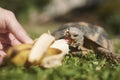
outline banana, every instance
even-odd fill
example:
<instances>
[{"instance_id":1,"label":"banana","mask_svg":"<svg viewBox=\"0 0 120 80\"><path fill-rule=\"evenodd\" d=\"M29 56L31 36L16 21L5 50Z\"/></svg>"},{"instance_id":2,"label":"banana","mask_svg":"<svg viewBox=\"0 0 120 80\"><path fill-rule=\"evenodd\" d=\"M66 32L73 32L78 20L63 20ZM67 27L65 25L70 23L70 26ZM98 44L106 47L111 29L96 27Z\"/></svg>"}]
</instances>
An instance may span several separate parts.
<instances>
[{"instance_id":1,"label":"banana","mask_svg":"<svg viewBox=\"0 0 120 80\"><path fill-rule=\"evenodd\" d=\"M64 55L68 53L69 51L69 47L66 41L62 39L58 40L55 40L55 37L54 37L49 34L45 33L43 34L36 40L35 40L33 44L22 44L14 46L9 49L7 53L7 57L9 61L17 66L25 66L28 62L31 65L39 65L43 67L48 68L54 67L62 64L62 62Z\"/></svg>"},{"instance_id":2,"label":"banana","mask_svg":"<svg viewBox=\"0 0 120 80\"><path fill-rule=\"evenodd\" d=\"M51 48L55 48L60 50L64 53L62 54L67 54L69 51L69 46L66 41L67 40L61 39L54 41L54 43L49 47Z\"/></svg>"},{"instance_id":3,"label":"banana","mask_svg":"<svg viewBox=\"0 0 120 80\"><path fill-rule=\"evenodd\" d=\"M19 44L21 45L16 45L12 47L9 48L7 52L7 58L11 58L15 56L16 54L17 56L17 52L18 53L25 50L31 50L31 49L33 45L31 44Z\"/></svg>"},{"instance_id":4,"label":"banana","mask_svg":"<svg viewBox=\"0 0 120 80\"><path fill-rule=\"evenodd\" d=\"M34 46L31 44L22 44L14 46L14 49L19 52L20 51L28 49L30 49Z\"/></svg>"},{"instance_id":5,"label":"banana","mask_svg":"<svg viewBox=\"0 0 120 80\"><path fill-rule=\"evenodd\" d=\"M7 59L10 59L12 57L12 55L14 56L17 53L15 52L13 47L11 47L8 49L8 51L7 51ZM14 54L14 55L13 54Z\"/></svg>"},{"instance_id":6,"label":"banana","mask_svg":"<svg viewBox=\"0 0 120 80\"><path fill-rule=\"evenodd\" d=\"M18 52L16 56L11 59L11 62L17 66L24 66L26 63L27 62L30 51L31 50L22 50L24 51L20 51L19 54Z\"/></svg>"},{"instance_id":7,"label":"banana","mask_svg":"<svg viewBox=\"0 0 120 80\"><path fill-rule=\"evenodd\" d=\"M46 56L50 56L60 54L62 51L58 49L54 48L48 48L48 50L46 52Z\"/></svg>"},{"instance_id":8,"label":"banana","mask_svg":"<svg viewBox=\"0 0 120 80\"><path fill-rule=\"evenodd\" d=\"M67 55L69 51L69 47L66 41L67 40L61 39L59 40L54 41L54 43L50 46L46 52L46 56L44 56L44 57L39 65L45 68L50 68L62 65L62 61L66 53Z\"/></svg>"},{"instance_id":9,"label":"banana","mask_svg":"<svg viewBox=\"0 0 120 80\"><path fill-rule=\"evenodd\" d=\"M33 46L29 55L28 61L32 64L39 64L42 58L45 54L46 51L49 47L55 40L55 38L49 34L45 33L41 35Z\"/></svg>"},{"instance_id":10,"label":"banana","mask_svg":"<svg viewBox=\"0 0 120 80\"><path fill-rule=\"evenodd\" d=\"M21 45L16 45L12 47L9 48L7 52L7 59L11 61L10 62L17 66L24 66L27 60L28 60L28 56L33 45L31 44L19 44Z\"/></svg>"}]
</instances>

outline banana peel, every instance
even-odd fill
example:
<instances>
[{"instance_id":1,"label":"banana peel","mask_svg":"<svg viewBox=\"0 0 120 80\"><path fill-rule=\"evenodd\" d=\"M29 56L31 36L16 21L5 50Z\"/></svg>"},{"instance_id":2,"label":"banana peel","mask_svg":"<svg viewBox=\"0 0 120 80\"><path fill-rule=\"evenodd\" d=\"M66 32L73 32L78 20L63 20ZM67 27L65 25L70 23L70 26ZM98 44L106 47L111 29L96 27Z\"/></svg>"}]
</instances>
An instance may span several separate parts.
<instances>
[{"instance_id":1,"label":"banana peel","mask_svg":"<svg viewBox=\"0 0 120 80\"><path fill-rule=\"evenodd\" d=\"M61 65L62 65L62 61L64 57L64 55L68 53L69 51L69 47L67 43L64 39L56 40L54 39L56 38L47 33L43 33L37 40L35 40L34 44L23 44L11 47L8 51L8 53L7 57L10 61L11 62L16 65L18 66L22 66L26 65L26 61L27 62L31 65L37 65L41 66L45 68L50 68L55 67Z\"/></svg>"},{"instance_id":2,"label":"banana peel","mask_svg":"<svg viewBox=\"0 0 120 80\"><path fill-rule=\"evenodd\" d=\"M19 53L18 54L20 55L15 55L17 56L12 59L11 58L11 62L17 66L26 66L24 65L28 62L27 61L30 51L29 50L25 50Z\"/></svg>"},{"instance_id":3,"label":"banana peel","mask_svg":"<svg viewBox=\"0 0 120 80\"><path fill-rule=\"evenodd\" d=\"M11 46L7 52L7 60L16 65L17 66L24 66L26 64L30 51L32 48L33 44L19 44L21 45L16 45L12 47Z\"/></svg>"}]
</instances>

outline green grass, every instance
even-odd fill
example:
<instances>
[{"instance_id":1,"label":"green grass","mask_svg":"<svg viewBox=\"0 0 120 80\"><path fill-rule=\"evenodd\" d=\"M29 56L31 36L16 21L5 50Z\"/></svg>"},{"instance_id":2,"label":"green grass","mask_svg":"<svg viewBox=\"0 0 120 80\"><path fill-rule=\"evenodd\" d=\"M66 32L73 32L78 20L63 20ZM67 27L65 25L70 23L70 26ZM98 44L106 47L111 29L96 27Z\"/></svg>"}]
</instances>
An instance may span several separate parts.
<instances>
[{"instance_id":1,"label":"green grass","mask_svg":"<svg viewBox=\"0 0 120 80\"><path fill-rule=\"evenodd\" d=\"M118 65L110 64L104 59L97 59L95 55L93 54L89 54L85 56L72 57L74 56L70 55L66 55L63 61L63 65L61 66L49 69L40 68L39 66L34 66L27 68L29 67L17 67L11 64L7 64L6 66L0 68L0 80L120 80L120 67L118 63ZM36 27L38 26L32 27L30 26L29 28L25 27L25 28L30 35L33 39L37 38L41 34L49 29L50 31L54 30L56 25L52 25L51 27ZM116 49L119 53L120 46L119 48L119 44L116 45Z\"/></svg>"},{"instance_id":2,"label":"green grass","mask_svg":"<svg viewBox=\"0 0 120 80\"><path fill-rule=\"evenodd\" d=\"M119 77L120 71L120 66L118 65L109 64L103 59L104 60L96 59L96 58L94 54L90 54L83 57L81 56L77 57L74 57L70 55L67 55L64 60L63 63L63 65L61 66L49 69L44 69L37 66L29 67L31 68L21 67L17 67L13 65L9 65L5 66L0 69L0 80L120 80L120 75Z\"/></svg>"}]
</instances>

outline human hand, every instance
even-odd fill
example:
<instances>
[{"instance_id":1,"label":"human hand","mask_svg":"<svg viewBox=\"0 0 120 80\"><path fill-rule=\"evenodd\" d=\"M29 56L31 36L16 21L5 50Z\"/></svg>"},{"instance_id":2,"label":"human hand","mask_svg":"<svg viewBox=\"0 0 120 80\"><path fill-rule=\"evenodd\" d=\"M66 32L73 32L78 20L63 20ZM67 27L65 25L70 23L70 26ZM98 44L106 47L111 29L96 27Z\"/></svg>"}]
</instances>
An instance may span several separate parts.
<instances>
[{"instance_id":1,"label":"human hand","mask_svg":"<svg viewBox=\"0 0 120 80\"><path fill-rule=\"evenodd\" d=\"M4 58L5 58L7 49L11 46L16 45L23 43L31 43L33 42L31 38L30 38L22 27L17 20L13 12L12 12L8 10L6 10L2 8L0 8L0 64L2 63Z\"/></svg>"}]
</instances>

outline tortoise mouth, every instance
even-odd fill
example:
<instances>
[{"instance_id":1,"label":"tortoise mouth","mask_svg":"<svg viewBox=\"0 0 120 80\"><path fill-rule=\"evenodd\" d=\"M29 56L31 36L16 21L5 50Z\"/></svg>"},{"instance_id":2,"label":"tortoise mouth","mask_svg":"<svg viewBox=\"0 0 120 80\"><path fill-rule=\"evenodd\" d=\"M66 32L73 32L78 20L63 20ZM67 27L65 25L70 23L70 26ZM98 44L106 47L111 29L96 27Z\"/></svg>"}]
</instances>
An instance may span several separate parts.
<instances>
[{"instance_id":1,"label":"tortoise mouth","mask_svg":"<svg viewBox=\"0 0 120 80\"><path fill-rule=\"evenodd\" d=\"M75 42L74 40L67 36L64 37L64 38L67 42L69 45Z\"/></svg>"}]
</instances>

